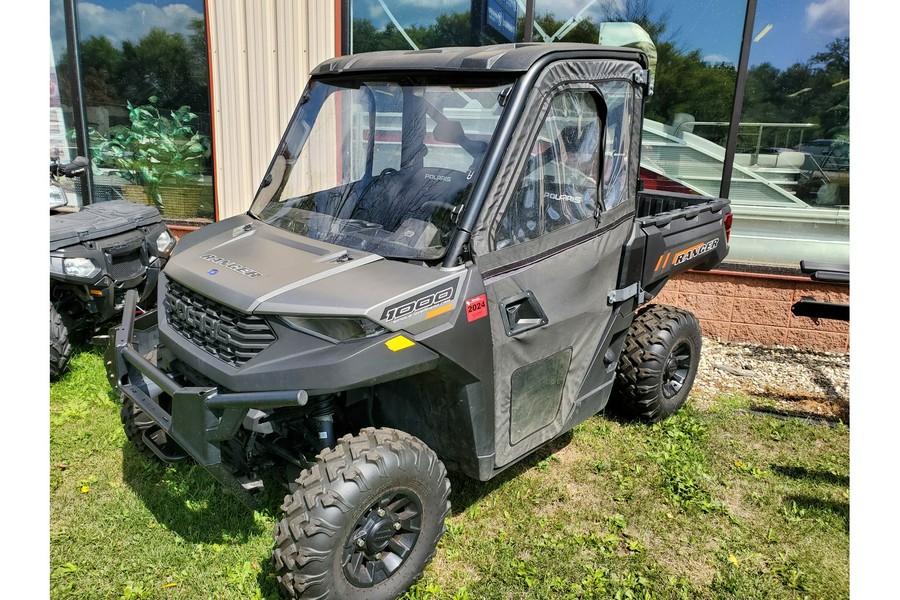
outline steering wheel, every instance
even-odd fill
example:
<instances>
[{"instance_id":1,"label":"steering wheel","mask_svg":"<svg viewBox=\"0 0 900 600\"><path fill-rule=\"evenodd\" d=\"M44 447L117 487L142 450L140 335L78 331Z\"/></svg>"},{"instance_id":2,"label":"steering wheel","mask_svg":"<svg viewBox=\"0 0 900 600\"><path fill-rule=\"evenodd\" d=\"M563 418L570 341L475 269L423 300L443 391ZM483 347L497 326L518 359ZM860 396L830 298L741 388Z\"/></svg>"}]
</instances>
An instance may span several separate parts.
<instances>
[{"instance_id":1,"label":"steering wheel","mask_svg":"<svg viewBox=\"0 0 900 600\"><path fill-rule=\"evenodd\" d=\"M393 173L397 173L399 171L396 169L391 167L387 167L383 169L379 175L379 177L382 177L389 174Z\"/></svg>"}]
</instances>

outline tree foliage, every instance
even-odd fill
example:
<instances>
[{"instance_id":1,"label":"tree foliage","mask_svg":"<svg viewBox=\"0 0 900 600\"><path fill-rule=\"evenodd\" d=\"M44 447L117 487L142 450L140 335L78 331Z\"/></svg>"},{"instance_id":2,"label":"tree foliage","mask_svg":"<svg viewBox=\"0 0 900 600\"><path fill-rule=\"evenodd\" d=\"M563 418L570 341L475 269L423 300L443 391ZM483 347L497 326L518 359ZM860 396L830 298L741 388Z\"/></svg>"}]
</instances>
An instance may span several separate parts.
<instances>
[{"instance_id":1,"label":"tree foliage","mask_svg":"<svg viewBox=\"0 0 900 600\"><path fill-rule=\"evenodd\" d=\"M813 123L819 127L807 135L846 139L849 135L849 37L834 40L825 51L781 71L767 62L749 69L744 99L742 122ZM651 10L654 4L649 0L625 0L602 17L607 21L635 22L642 26L656 42L658 56L654 96L647 102L646 113L648 118L669 123L681 113L689 115L696 121L727 122L731 117L737 74L735 64L708 62L699 50L688 50L678 45L669 29L671 9L653 18ZM470 12L444 13L428 26L410 26L404 30L419 48L474 45ZM370 19L355 19L353 23L354 53L398 49L410 49L410 45L396 26L390 23L380 30ZM557 37L557 41L595 43L599 38L599 23L589 14L566 33ZM567 22L550 13L535 15L534 41L544 41L540 30L553 37ZM724 144L727 127L704 129L703 134ZM785 130L772 130L767 133L762 145L776 145ZM517 39L524 39L524 19L519 18Z\"/></svg>"},{"instance_id":2,"label":"tree foliage","mask_svg":"<svg viewBox=\"0 0 900 600\"><path fill-rule=\"evenodd\" d=\"M849 37L835 39L829 44L824 52L818 53L803 63L797 63L781 71L767 62L749 69L743 108L743 121L810 123L819 125L812 135L832 139L849 139ZM764 143L775 145L771 139Z\"/></svg>"},{"instance_id":3,"label":"tree foliage","mask_svg":"<svg viewBox=\"0 0 900 600\"><path fill-rule=\"evenodd\" d=\"M207 46L204 20L196 19L190 23L190 36L155 28L137 42L125 40L118 49L106 36L93 36L80 44L85 100L89 106L117 106L125 108L129 101L142 102L151 96L158 98L158 106L175 108L186 105L204 112L209 111ZM65 52L56 68L61 75L61 93L64 98L72 98L69 78L71 57Z\"/></svg>"}]
</instances>

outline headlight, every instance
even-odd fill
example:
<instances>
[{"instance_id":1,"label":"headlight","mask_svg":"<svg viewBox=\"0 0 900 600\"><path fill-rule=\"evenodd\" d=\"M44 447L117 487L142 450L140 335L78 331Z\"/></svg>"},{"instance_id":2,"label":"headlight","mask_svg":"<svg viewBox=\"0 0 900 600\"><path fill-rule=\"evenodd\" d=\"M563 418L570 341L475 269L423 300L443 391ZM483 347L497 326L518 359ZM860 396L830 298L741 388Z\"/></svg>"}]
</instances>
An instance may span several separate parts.
<instances>
[{"instance_id":1,"label":"headlight","mask_svg":"<svg viewBox=\"0 0 900 600\"><path fill-rule=\"evenodd\" d=\"M156 239L156 245L157 249L160 254L167 254L171 251L175 244L175 239L168 230L164 230Z\"/></svg>"},{"instance_id":2,"label":"headlight","mask_svg":"<svg viewBox=\"0 0 900 600\"><path fill-rule=\"evenodd\" d=\"M94 262L87 258L79 257L75 258L67 258L63 259L63 269L65 274L69 276L81 278L91 278L98 274L100 270Z\"/></svg>"},{"instance_id":3,"label":"headlight","mask_svg":"<svg viewBox=\"0 0 900 600\"><path fill-rule=\"evenodd\" d=\"M371 337L384 333L386 329L366 318L359 318L327 317L323 318L315 317L283 317L284 321L291 327L333 342L340 342Z\"/></svg>"}]
</instances>

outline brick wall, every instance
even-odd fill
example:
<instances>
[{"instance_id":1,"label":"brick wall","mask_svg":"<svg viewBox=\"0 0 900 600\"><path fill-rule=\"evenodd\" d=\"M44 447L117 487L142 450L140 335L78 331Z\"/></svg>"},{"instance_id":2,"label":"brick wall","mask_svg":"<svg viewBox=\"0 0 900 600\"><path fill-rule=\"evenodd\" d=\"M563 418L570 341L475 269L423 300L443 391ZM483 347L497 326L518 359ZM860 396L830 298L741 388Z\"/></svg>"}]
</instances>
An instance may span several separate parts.
<instances>
[{"instance_id":1,"label":"brick wall","mask_svg":"<svg viewBox=\"0 0 900 600\"><path fill-rule=\"evenodd\" d=\"M818 301L849 304L849 285L820 283L799 277L761 275L715 271L711 272L690 272L669 281L661 294L653 301L685 308L698 316L705 336L725 342L746 342L763 345L773 345L815 350L849 352L849 322L820 319L818 324L808 317L795 317L791 312L791 305L804 297L811 297Z\"/></svg>"}]
</instances>

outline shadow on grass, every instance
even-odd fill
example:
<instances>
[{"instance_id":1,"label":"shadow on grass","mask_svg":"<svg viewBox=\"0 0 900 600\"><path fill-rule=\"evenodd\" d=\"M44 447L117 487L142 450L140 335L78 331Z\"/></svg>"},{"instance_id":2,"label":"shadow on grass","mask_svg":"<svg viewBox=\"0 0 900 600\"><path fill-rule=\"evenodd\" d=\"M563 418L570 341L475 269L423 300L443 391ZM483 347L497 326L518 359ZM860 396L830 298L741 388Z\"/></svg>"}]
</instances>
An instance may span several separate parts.
<instances>
[{"instance_id":1,"label":"shadow on grass","mask_svg":"<svg viewBox=\"0 0 900 600\"><path fill-rule=\"evenodd\" d=\"M569 445L573 438L573 432L569 431L557 438L537 448L529 455L515 463L504 471L485 482L470 478L458 472L450 472L449 477L451 484L451 517L459 514L506 483L538 465L542 461Z\"/></svg>"},{"instance_id":2,"label":"shadow on grass","mask_svg":"<svg viewBox=\"0 0 900 600\"><path fill-rule=\"evenodd\" d=\"M825 471L813 470L798 466L791 466L773 465L771 468L774 473L788 478L807 480L812 482L825 483L843 486L849 486L850 480L849 476L839 475Z\"/></svg>"},{"instance_id":3,"label":"shadow on grass","mask_svg":"<svg viewBox=\"0 0 900 600\"><path fill-rule=\"evenodd\" d=\"M830 514L840 519L844 526L845 530L849 533L849 523L850 519L849 508L849 503L824 499L807 495L792 495L785 498L787 503L795 504L798 510L804 511L808 514L820 514L825 513Z\"/></svg>"},{"instance_id":4,"label":"shadow on grass","mask_svg":"<svg viewBox=\"0 0 900 600\"><path fill-rule=\"evenodd\" d=\"M646 421L642 421L637 414L622 403L609 402L598 415L600 417L615 423L622 425L627 425L640 424L647 425Z\"/></svg>"},{"instance_id":5,"label":"shadow on grass","mask_svg":"<svg viewBox=\"0 0 900 600\"><path fill-rule=\"evenodd\" d=\"M254 518L254 513L228 492L201 466L191 463L181 463L168 466L153 462L127 443L123 448L122 468L124 481L156 518L158 522L174 532L190 543L240 543L261 533L263 528ZM269 507L277 507L281 497L277 491L267 490L261 499L264 510L268 511Z\"/></svg>"}]
</instances>

